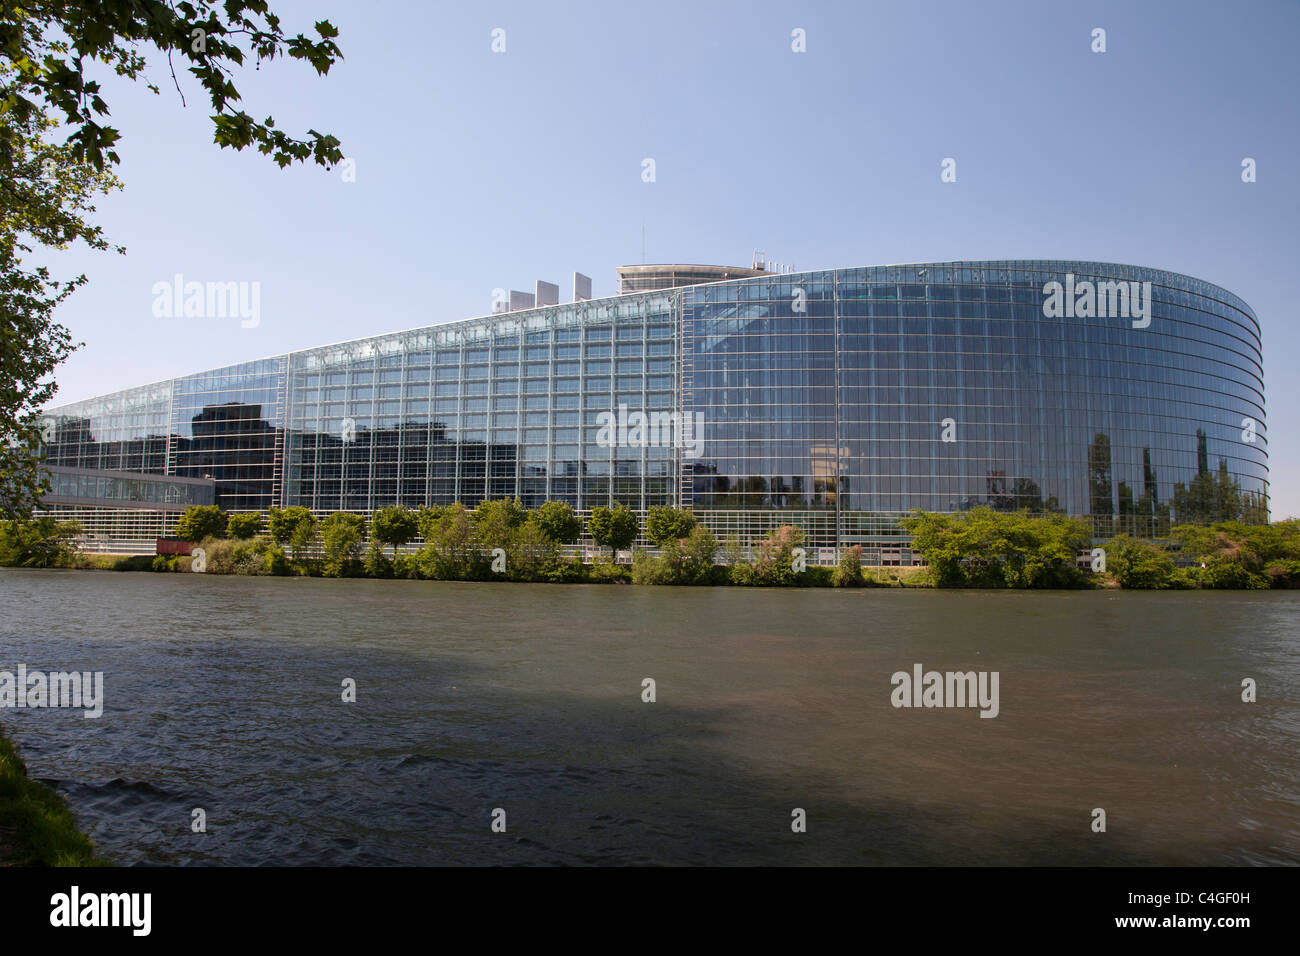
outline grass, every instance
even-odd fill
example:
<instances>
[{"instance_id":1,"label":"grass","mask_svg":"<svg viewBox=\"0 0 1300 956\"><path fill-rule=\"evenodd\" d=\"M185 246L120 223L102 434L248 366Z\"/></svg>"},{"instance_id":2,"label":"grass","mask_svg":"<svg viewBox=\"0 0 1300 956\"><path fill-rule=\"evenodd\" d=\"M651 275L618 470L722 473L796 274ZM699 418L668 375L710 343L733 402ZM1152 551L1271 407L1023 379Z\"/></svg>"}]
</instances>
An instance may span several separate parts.
<instances>
[{"instance_id":1,"label":"grass","mask_svg":"<svg viewBox=\"0 0 1300 956\"><path fill-rule=\"evenodd\" d=\"M70 559L68 567L75 569L88 570L137 571L151 571L154 555L119 555L79 552Z\"/></svg>"},{"instance_id":2,"label":"grass","mask_svg":"<svg viewBox=\"0 0 1300 956\"><path fill-rule=\"evenodd\" d=\"M29 778L25 766L14 745L0 729L0 866L27 866L48 867L105 865L94 856L93 844L78 828L64 798L46 786Z\"/></svg>"}]
</instances>

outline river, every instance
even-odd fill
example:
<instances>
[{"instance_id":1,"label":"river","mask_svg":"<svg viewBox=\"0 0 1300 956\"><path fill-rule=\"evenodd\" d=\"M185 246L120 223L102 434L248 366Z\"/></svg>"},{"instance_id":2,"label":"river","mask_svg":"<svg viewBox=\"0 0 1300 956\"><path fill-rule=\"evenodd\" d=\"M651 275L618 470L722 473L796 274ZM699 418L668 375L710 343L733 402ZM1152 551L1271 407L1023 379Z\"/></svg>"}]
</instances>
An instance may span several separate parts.
<instances>
[{"instance_id":1,"label":"river","mask_svg":"<svg viewBox=\"0 0 1300 956\"><path fill-rule=\"evenodd\" d=\"M103 717L71 709L0 709L0 722L21 747L31 774L62 791L103 856L119 864L439 865L444 864L1300 864L1300 592L995 592L882 589L853 591L250 578L176 574L0 570L0 670L103 671ZM977 707L895 707L892 674L927 670L998 673L997 717L984 718ZM1256 681L1258 701L1242 702L1242 679ZM207 832L192 832L193 810L204 810ZM1105 832L1094 832L1095 809L1105 810ZM346 680L355 681L356 702L343 701Z\"/></svg>"}]
</instances>

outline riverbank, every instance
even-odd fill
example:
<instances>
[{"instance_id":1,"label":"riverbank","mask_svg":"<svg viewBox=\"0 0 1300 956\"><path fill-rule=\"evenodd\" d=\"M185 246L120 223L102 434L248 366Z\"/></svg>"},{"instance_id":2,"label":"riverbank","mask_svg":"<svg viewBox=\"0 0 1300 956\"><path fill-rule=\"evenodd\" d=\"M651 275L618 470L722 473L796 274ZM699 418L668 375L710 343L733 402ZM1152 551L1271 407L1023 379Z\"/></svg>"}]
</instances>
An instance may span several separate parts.
<instances>
[{"instance_id":1,"label":"riverbank","mask_svg":"<svg viewBox=\"0 0 1300 956\"><path fill-rule=\"evenodd\" d=\"M689 511L664 506L649 509L643 535L637 516L622 506L592 509L584 540L580 518L566 502L550 502L530 511L516 501L481 502L473 512L461 505L425 509L381 508L370 516L338 511L321 520L305 508L271 509L268 521L259 513L228 515L213 506L190 508L178 523L179 538L158 540L159 555L103 555L78 552L81 526L44 517L27 522L0 522L0 566L78 568L215 574L474 581L815 588L908 587L1059 590L1119 587L1128 590L1243 590L1300 588L1300 519L1255 526L1225 521L1211 526L1174 525L1160 541L1118 534L1095 541L1085 520L1060 514L1009 513L980 508L957 514L914 513L897 521L897 531L910 535L907 548L865 550L862 545L831 549L806 541L804 530L790 523L776 526L757 542L742 543L735 535L722 542ZM836 565L813 564L814 555L824 561L829 550Z\"/></svg>"},{"instance_id":2,"label":"riverbank","mask_svg":"<svg viewBox=\"0 0 1300 956\"><path fill-rule=\"evenodd\" d=\"M689 583L651 579L653 569L638 576L636 563L582 562L573 558L556 575L523 577L505 572L478 577L427 577L411 564L389 573L374 574L359 566L351 574L329 575L310 562L290 562L283 573L277 574L246 562L208 561L204 573L219 575L315 577L391 578L426 581L452 580L501 581L523 583L661 584ZM766 582L733 580L728 565L716 565L716 571L708 579L688 582L707 586L866 587L934 588L926 566L860 567L858 580L848 586L835 581L836 567L810 566L800 572L791 572L785 580ZM162 556L95 553L78 553L58 568L65 570L166 572L189 573L195 571L191 556ZM399 555L399 559L415 556Z\"/></svg>"},{"instance_id":3,"label":"riverbank","mask_svg":"<svg viewBox=\"0 0 1300 956\"><path fill-rule=\"evenodd\" d=\"M0 727L0 866L90 866L103 864L95 857L93 843L79 830L65 799L48 787L30 778L16 747Z\"/></svg>"}]
</instances>

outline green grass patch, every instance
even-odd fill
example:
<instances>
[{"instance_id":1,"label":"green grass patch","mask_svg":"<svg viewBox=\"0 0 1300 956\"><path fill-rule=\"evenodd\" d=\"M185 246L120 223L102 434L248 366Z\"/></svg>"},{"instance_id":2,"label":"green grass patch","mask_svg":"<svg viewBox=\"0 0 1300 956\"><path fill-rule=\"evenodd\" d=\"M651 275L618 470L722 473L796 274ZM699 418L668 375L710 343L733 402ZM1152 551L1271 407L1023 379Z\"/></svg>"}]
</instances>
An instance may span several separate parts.
<instances>
[{"instance_id":1,"label":"green grass patch","mask_svg":"<svg viewBox=\"0 0 1300 956\"><path fill-rule=\"evenodd\" d=\"M92 866L105 864L94 856L93 844L78 828L64 798L46 786L29 778L24 765L15 747L0 730L0 866Z\"/></svg>"}]
</instances>

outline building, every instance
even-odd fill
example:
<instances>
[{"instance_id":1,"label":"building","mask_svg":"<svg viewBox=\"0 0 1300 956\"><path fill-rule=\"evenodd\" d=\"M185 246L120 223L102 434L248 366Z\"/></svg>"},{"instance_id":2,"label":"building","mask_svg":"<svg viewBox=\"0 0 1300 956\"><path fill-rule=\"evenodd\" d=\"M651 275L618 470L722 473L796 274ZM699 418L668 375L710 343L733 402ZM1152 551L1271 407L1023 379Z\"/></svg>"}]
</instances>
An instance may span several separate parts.
<instances>
[{"instance_id":1,"label":"building","mask_svg":"<svg viewBox=\"0 0 1300 956\"><path fill-rule=\"evenodd\" d=\"M1021 260L914 264L789 273L711 266L643 266L620 269L621 293L354 340L199 373L47 410L47 462L55 467L212 481L217 504L232 512L302 504L320 513L518 497L529 507L557 498L582 511L617 500L641 512L661 503L689 507L721 536L751 541L779 523L798 523L818 548L896 545L905 538L896 523L910 508L954 512L978 506L1063 512L1091 519L1097 533L1161 534L1172 522L1266 515L1268 475L1260 328L1252 309L1236 295L1199 279L1149 268L1091 262ZM142 533L138 507L120 534L113 506L50 502L48 511L82 520L101 541L147 541L174 528L174 512L156 510L156 526Z\"/></svg>"}]
</instances>

